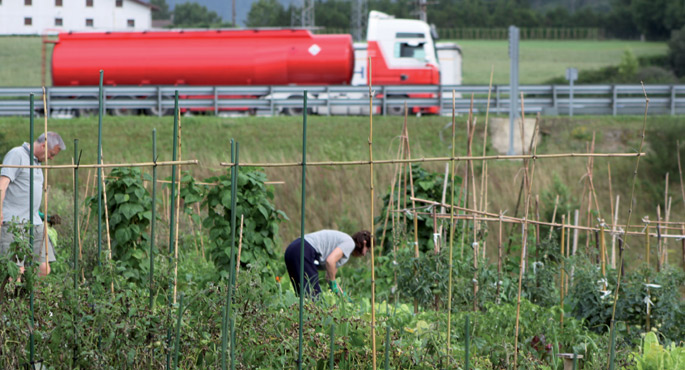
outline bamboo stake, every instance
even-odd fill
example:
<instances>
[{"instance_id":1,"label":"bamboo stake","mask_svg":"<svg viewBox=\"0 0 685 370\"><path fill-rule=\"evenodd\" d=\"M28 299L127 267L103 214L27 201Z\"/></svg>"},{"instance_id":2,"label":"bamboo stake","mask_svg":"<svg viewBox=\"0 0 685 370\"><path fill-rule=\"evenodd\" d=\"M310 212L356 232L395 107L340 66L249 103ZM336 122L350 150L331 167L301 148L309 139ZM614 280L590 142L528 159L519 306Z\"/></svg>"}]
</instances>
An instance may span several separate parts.
<instances>
[{"instance_id":1,"label":"bamboo stake","mask_svg":"<svg viewBox=\"0 0 685 370\"><path fill-rule=\"evenodd\" d=\"M114 263L112 255L111 241L109 219L107 201L107 196L104 175L101 180L103 199L105 224L106 234L107 240L108 254L109 259L112 264ZM111 286L111 292L114 297L114 293L113 266L110 270L112 275ZM101 152L101 161L104 162L104 158Z\"/></svg>"},{"instance_id":2,"label":"bamboo stake","mask_svg":"<svg viewBox=\"0 0 685 370\"><path fill-rule=\"evenodd\" d=\"M604 288L602 289L606 290L607 288L606 269L606 247L605 240L604 227L600 225L599 234L600 242L601 264L602 274L604 281Z\"/></svg>"},{"instance_id":3,"label":"bamboo stake","mask_svg":"<svg viewBox=\"0 0 685 370\"><path fill-rule=\"evenodd\" d=\"M610 206L610 219L614 214L614 201L612 183L611 171L610 162L607 163L608 177L609 194Z\"/></svg>"},{"instance_id":4,"label":"bamboo stake","mask_svg":"<svg viewBox=\"0 0 685 370\"><path fill-rule=\"evenodd\" d=\"M614 370L615 342L615 316L616 308L622 275L623 265L623 256L621 252L620 257L619 270L612 311L612 315L610 325L611 336L610 343L610 349L609 370ZM632 214L633 200L638 169L639 167L640 157L638 156L636 160L636 165L633 174L633 178L631 188L631 195L628 201L629 205L628 219L626 224L630 226L630 221ZM649 103L649 99L643 86L643 90L645 97L645 108L642 133L639 152L641 152L644 144L647 120L647 115ZM625 235L625 240L622 242L627 245L628 235Z\"/></svg>"},{"instance_id":5,"label":"bamboo stake","mask_svg":"<svg viewBox=\"0 0 685 370\"><path fill-rule=\"evenodd\" d=\"M84 164L77 166L80 168L102 168L129 167L147 167L162 166L185 165L195 165L199 164L199 160L185 160L181 161L170 161L148 162L123 163L109 164ZM77 165L66 164L68 165L6 165L0 164L0 168L22 168L45 169L74 169ZM430 161L437 161L435 159L431 159ZM429 159L424 159L424 161L429 161ZM368 164L368 160L364 162ZM613 157L613 154L609 155ZM635 157L635 154L631 155ZM576 155L572 156L576 158Z\"/></svg>"},{"instance_id":6,"label":"bamboo stake","mask_svg":"<svg viewBox=\"0 0 685 370\"><path fill-rule=\"evenodd\" d=\"M473 225L473 241L472 245L473 249L473 265L474 269L473 282L473 311L476 312L478 311L478 293L479 289L478 278L478 254L479 245L477 239L477 221L474 216Z\"/></svg>"},{"instance_id":7,"label":"bamboo stake","mask_svg":"<svg viewBox=\"0 0 685 370\"><path fill-rule=\"evenodd\" d=\"M527 194L522 227L522 234L521 261L519 273L517 308L515 330L515 343L514 347L515 351L514 356L514 370L517 370L519 326L522 284L523 277L525 266L527 243L527 234L528 226L527 221L529 213L531 200L531 192L535 171L535 158L533 160L530 177L528 177L528 163L526 162L524 175L528 186L526 193ZM535 154L537 150L537 139L539 127L538 125L540 118L539 113L536 119L535 130L533 136L533 150ZM522 122L524 121L523 110L523 94L521 94L521 100Z\"/></svg>"},{"instance_id":8,"label":"bamboo stake","mask_svg":"<svg viewBox=\"0 0 685 370\"><path fill-rule=\"evenodd\" d=\"M449 174L449 163L445 163L445 168L443 182L443 186L441 199L441 203L444 204L446 201L446 196ZM443 229L443 224L441 221L439 232L441 239L443 235L443 233L442 235ZM444 205L441 205L440 213L443 214L445 213L445 209Z\"/></svg>"},{"instance_id":9,"label":"bamboo stake","mask_svg":"<svg viewBox=\"0 0 685 370\"><path fill-rule=\"evenodd\" d=\"M491 100L492 85L493 81L494 71L494 65L491 65L491 72L489 85L488 90L488 95L486 109L486 114L484 126L484 130L483 147L482 156L486 156L487 138L488 130L489 111ZM483 168L481 180L481 188L480 195L481 193L480 205L479 209L484 210L485 205L483 203L483 195L485 191L486 185L487 164L486 160L482 162Z\"/></svg>"},{"instance_id":10,"label":"bamboo stake","mask_svg":"<svg viewBox=\"0 0 685 370\"><path fill-rule=\"evenodd\" d=\"M455 209L450 207L450 244L449 249L448 282L448 310L447 337L447 349L446 354L449 359L451 346L451 319L452 297L452 284L453 278L452 274L453 270L453 251L455 227L454 215ZM452 145L452 157L454 157L456 146L455 135L456 131L455 96L455 89L452 92ZM454 161L451 161L451 195L450 206L454 205L455 192L455 188L454 184L455 180L455 165ZM685 265L685 256L684 259L684 267Z\"/></svg>"},{"instance_id":11,"label":"bamboo stake","mask_svg":"<svg viewBox=\"0 0 685 370\"><path fill-rule=\"evenodd\" d=\"M657 240L657 260L656 258L657 266L657 272L660 272L662 269L662 263L663 265L662 256L662 242L660 229L659 224L656 225L657 235L658 233ZM661 206L657 205L657 219L660 223L661 219L661 214L660 207Z\"/></svg>"},{"instance_id":12,"label":"bamboo stake","mask_svg":"<svg viewBox=\"0 0 685 370\"><path fill-rule=\"evenodd\" d=\"M496 297L496 303L499 304L500 302L500 290L501 284L502 262L502 238L503 214L500 209L500 214L498 226L499 226L498 231L498 255L497 274Z\"/></svg>"},{"instance_id":13,"label":"bamboo stake","mask_svg":"<svg viewBox=\"0 0 685 370\"><path fill-rule=\"evenodd\" d=\"M616 235L618 219L618 215L620 199L620 195L616 195L616 207L614 211L614 218L612 228L612 247L611 264L613 269L616 269L616 239L617 239ZM627 232L627 226L626 229Z\"/></svg>"},{"instance_id":14,"label":"bamboo stake","mask_svg":"<svg viewBox=\"0 0 685 370\"><path fill-rule=\"evenodd\" d=\"M371 308L372 322L371 326L372 336L372 360L373 370L376 370L376 333L375 328L376 324L375 317L375 278L374 243L374 234L375 230L374 225L374 178L373 155L373 97L371 73L372 60L369 56L368 62L369 66L369 116L369 136L368 140L369 148L369 159L370 163L369 167L370 185L370 221L371 243L370 249L371 255L371 299ZM411 184L412 187L411 192L412 196L414 195L413 188L413 180ZM416 216L415 219L415 236L417 232L416 227ZM408 130L407 132L407 147L408 145ZM411 168L410 170L410 180L411 178ZM405 107L405 112L408 110Z\"/></svg>"},{"instance_id":15,"label":"bamboo stake","mask_svg":"<svg viewBox=\"0 0 685 370\"><path fill-rule=\"evenodd\" d=\"M650 227L648 223L645 228L645 260L647 264L648 268L650 264L650 237L649 233Z\"/></svg>"},{"instance_id":16,"label":"bamboo stake","mask_svg":"<svg viewBox=\"0 0 685 370\"><path fill-rule=\"evenodd\" d=\"M181 166L175 166L178 182L171 186L176 185L177 189L176 190L175 219L174 242L174 275L173 298L173 303L176 304L177 298L178 274L178 250L179 248L178 241L180 218L180 203L181 195L180 197L181 187ZM178 160L182 160L182 155L181 151L182 147L182 130L181 132L182 122L180 113L180 109L178 112L178 126L177 124L178 131L177 136L178 156Z\"/></svg>"},{"instance_id":17,"label":"bamboo stake","mask_svg":"<svg viewBox=\"0 0 685 370\"><path fill-rule=\"evenodd\" d=\"M561 238L560 244L561 254L560 284L560 306L561 308L560 323L563 329L564 313L564 284L565 276L564 278L565 270L565 254L566 256L565 247L565 225L564 227L565 221L565 215L562 215Z\"/></svg>"},{"instance_id":18,"label":"bamboo stake","mask_svg":"<svg viewBox=\"0 0 685 370\"><path fill-rule=\"evenodd\" d=\"M238 248L237 254L236 273L236 288L237 286L237 280L240 267L241 252L242 246L243 230L244 214L241 214L240 225Z\"/></svg>"},{"instance_id":19,"label":"bamboo stake","mask_svg":"<svg viewBox=\"0 0 685 370\"><path fill-rule=\"evenodd\" d=\"M45 199L44 206L44 211L45 219L43 225L43 242L44 246L46 270L46 276L50 271L49 250L48 225L47 221L48 215L49 187L48 186L48 170L47 167L44 171L44 175L43 190ZM44 161L47 166L49 159L49 155L48 126L48 113L44 114L44 136L45 140L43 144L44 150ZM43 95L43 106L47 108L45 86L42 87Z\"/></svg>"},{"instance_id":20,"label":"bamboo stake","mask_svg":"<svg viewBox=\"0 0 685 370\"><path fill-rule=\"evenodd\" d=\"M496 155L480 156L428 157L409 159L374 160L373 164L380 165L402 163L420 163L457 161L480 160L502 160L543 159L576 158L608 158L641 157L646 156L646 153L560 153L556 154ZM330 161L308 162L307 166L344 166L367 165L371 162L367 160L358 160L354 161ZM242 167L297 167L301 166L301 162L292 162L274 163L265 162L247 163L238 164ZM150 166L153 164L143 163L127 164L129 166ZM49 168L71 168L71 165L56 165ZM227 162L221 162L219 166L231 168L232 164ZM189 160L179 164L198 164L197 160ZM44 166L7 166L0 167L28 167L43 168ZM83 165L80 167L93 168L97 167L97 165Z\"/></svg>"},{"instance_id":21,"label":"bamboo stake","mask_svg":"<svg viewBox=\"0 0 685 370\"><path fill-rule=\"evenodd\" d=\"M677 159L679 174L681 189L681 194L684 205L685 203L685 186L683 182L682 168L681 164L680 149L680 141L677 141Z\"/></svg>"},{"instance_id":22,"label":"bamboo stake","mask_svg":"<svg viewBox=\"0 0 685 370\"><path fill-rule=\"evenodd\" d=\"M684 271L685 269L685 238L681 238L681 250L682 248L681 257L681 264ZM685 225L683 225L681 231L684 236L685 234Z\"/></svg>"},{"instance_id":23,"label":"bamboo stake","mask_svg":"<svg viewBox=\"0 0 685 370\"><path fill-rule=\"evenodd\" d=\"M487 240L485 237L482 242L483 244L483 254L482 258L485 263L487 263L486 249L487 249ZM483 205L480 210L487 211L488 195L488 188L486 185L484 189L485 191L485 200L484 207ZM488 177L487 168L487 164L486 162L484 166L485 176L485 182L489 181Z\"/></svg>"},{"instance_id":24,"label":"bamboo stake","mask_svg":"<svg viewBox=\"0 0 685 370\"><path fill-rule=\"evenodd\" d=\"M537 260L539 259L540 239L540 225L541 224L537 223L535 224L536 230L536 242L535 259ZM540 220L539 205L539 196L540 195L536 194L535 199L535 204L536 220L538 221Z\"/></svg>"},{"instance_id":25,"label":"bamboo stake","mask_svg":"<svg viewBox=\"0 0 685 370\"><path fill-rule=\"evenodd\" d=\"M664 263L668 265L668 256L669 256L667 243L667 239L664 239ZM666 213L666 221L668 222L670 217L672 198L673 197L669 197L668 205L668 209Z\"/></svg>"},{"instance_id":26,"label":"bamboo stake","mask_svg":"<svg viewBox=\"0 0 685 370\"><path fill-rule=\"evenodd\" d=\"M382 235L380 240L380 244L381 248L379 250L379 257L381 254L383 249L385 236L389 217L392 212L389 211L393 209L394 201L394 189L396 182L396 180L400 165L396 164L391 185L391 190L389 202L383 227ZM400 155L402 146L402 140L398 147L398 153L396 158L401 159ZM394 230L395 226L394 219L394 213L393 216L393 221L392 225ZM398 195L399 198L399 192Z\"/></svg>"},{"instance_id":27,"label":"bamboo stake","mask_svg":"<svg viewBox=\"0 0 685 370\"><path fill-rule=\"evenodd\" d=\"M477 211L477 210L456 206L451 206L448 204L444 204L445 206L455 210L464 211L473 214L489 216L478 218L479 221L497 221L499 216L494 213ZM542 226L561 227L561 224L548 222L544 221L526 220L509 216L505 216L505 222L510 223L523 223L524 221L530 224L538 224ZM599 227L576 226L568 224L567 223L566 228L571 229L594 231L600 231ZM442 205L441 203L414 197L413 200L426 204L437 205ZM472 220L474 216L461 214L454 217L456 218ZM680 235L661 234L663 238L680 238ZM643 235L643 231L628 231L627 234L639 235ZM630 228L643 229L645 226L630 225ZM450 215L435 215L439 218L450 218ZM651 224L658 224L663 225L665 222L650 221ZM570 220L570 211L566 218ZM675 230L675 227L669 227L667 228ZM624 225L616 225L622 227L627 227ZM662 229L666 229L667 227L661 226ZM429 214L424 212L419 214ZM569 247L571 244L569 240Z\"/></svg>"},{"instance_id":28,"label":"bamboo stake","mask_svg":"<svg viewBox=\"0 0 685 370\"><path fill-rule=\"evenodd\" d=\"M204 246L203 237L202 222L199 223L200 244L201 246L202 258L205 259L205 250ZM200 216L201 210L200 212L200 207L199 203L195 203L198 216Z\"/></svg>"},{"instance_id":29,"label":"bamboo stake","mask_svg":"<svg viewBox=\"0 0 685 370\"><path fill-rule=\"evenodd\" d=\"M559 199L559 195L557 194L555 201L553 212L552 220L552 224L556 223L555 222L558 205ZM550 231L548 236L548 240L550 240L552 239L553 231L553 227L550 227Z\"/></svg>"}]
</instances>

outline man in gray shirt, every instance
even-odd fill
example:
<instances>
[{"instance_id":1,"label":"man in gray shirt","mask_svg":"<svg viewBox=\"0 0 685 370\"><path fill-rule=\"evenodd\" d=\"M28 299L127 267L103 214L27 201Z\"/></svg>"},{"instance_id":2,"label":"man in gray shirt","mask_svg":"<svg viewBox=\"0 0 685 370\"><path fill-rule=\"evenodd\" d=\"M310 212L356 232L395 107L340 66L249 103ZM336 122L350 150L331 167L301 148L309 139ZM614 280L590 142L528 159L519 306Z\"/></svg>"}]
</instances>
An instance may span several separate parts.
<instances>
[{"instance_id":1,"label":"man in gray shirt","mask_svg":"<svg viewBox=\"0 0 685 370\"><path fill-rule=\"evenodd\" d=\"M352 236L336 230L322 230L304 235L304 270L305 292L317 296L321 290L319 283L318 270L325 270L330 289L336 293L342 293L335 279L337 270L348 261L350 256L360 257L365 256L371 246L371 235L369 231L359 231ZM299 237L287 247L284 258L293 287L298 294L300 290L300 279L301 241Z\"/></svg>"},{"instance_id":2,"label":"man in gray shirt","mask_svg":"<svg viewBox=\"0 0 685 370\"><path fill-rule=\"evenodd\" d=\"M33 213L34 233L33 255L40 263L39 276L45 276L50 273L49 261L55 261L54 249L48 238L48 249L46 254L45 241L45 228L43 222L39 216L39 211L42 197L43 175L41 169L33 169L34 180L33 194L30 194L30 168L3 167L0 171L0 201L3 205L0 209L0 222L2 226L0 237L0 253L5 254L9 252L11 244L14 240L14 235L9 232L9 223L27 224L30 219L30 214ZM47 141L44 133L34 142L34 156L32 164L30 157L30 148L28 143L10 150L3 159L3 165L21 166L38 165L47 159L51 159L67 147L60 135L54 132L47 132ZM33 196L33 209L29 210L30 196ZM23 274L23 261L17 261Z\"/></svg>"}]
</instances>

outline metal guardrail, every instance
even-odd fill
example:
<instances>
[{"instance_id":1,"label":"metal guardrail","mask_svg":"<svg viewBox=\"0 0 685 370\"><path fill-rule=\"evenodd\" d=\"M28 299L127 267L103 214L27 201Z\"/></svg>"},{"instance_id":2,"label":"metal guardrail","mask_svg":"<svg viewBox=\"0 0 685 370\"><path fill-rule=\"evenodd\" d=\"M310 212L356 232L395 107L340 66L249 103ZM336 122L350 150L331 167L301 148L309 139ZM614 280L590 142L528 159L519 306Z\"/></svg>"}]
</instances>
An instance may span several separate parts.
<instances>
[{"instance_id":1,"label":"metal guardrail","mask_svg":"<svg viewBox=\"0 0 685 370\"><path fill-rule=\"evenodd\" d=\"M326 114L355 111L359 114L368 114L368 87L364 86L121 86L109 86L105 88L104 109L110 114L124 114L132 111L155 115L170 114L174 104L174 93L178 90L180 108L187 111L205 111L216 114L223 112L248 112L253 114L272 115L288 112L288 108L302 108L302 97L304 89L309 93L308 105L314 113ZM545 115L567 115L572 110L575 115L644 115L645 99L641 85L577 85L572 88L565 85L521 85L518 91L523 95L526 114L540 112ZM452 113L452 91L455 96L455 111L460 114L469 113L472 96L474 111L479 113L486 111L488 86L444 86L403 85L399 86L374 86L374 106L380 114L401 114L405 102L410 107L440 107L441 114L448 115ZM52 115L63 115L96 114L98 109L98 87L48 87L46 97L46 104ZM644 87L650 101L649 114L670 115L685 114L685 85L653 85ZM29 116L29 94L35 94L35 110L40 113L44 112L42 88L0 88L0 116L16 115ZM508 114L510 107L508 85L497 85L492 88L490 102L490 112L497 114Z\"/></svg>"}]
</instances>

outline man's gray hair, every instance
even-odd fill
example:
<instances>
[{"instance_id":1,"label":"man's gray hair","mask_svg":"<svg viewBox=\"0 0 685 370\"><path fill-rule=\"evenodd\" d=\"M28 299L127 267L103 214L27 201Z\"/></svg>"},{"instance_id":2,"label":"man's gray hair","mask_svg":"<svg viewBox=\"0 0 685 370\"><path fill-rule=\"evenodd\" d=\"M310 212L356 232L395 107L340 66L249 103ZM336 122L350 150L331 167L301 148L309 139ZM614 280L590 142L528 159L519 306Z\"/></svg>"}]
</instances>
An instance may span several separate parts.
<instances>
[{"instance_id":1,"label":"man's gray hair","mask_svg":"<svg viewBox=\"0 0 685 370\"><path fill-rule=\"evenodd\" d=\"M65 150L66 146L63 140L59 134L55 132L48 131L47 134L48 150L52 150L55 146L59 146L61 150ZM36 140L39 144L45 142L45 132L39 136L37 140Z\"/></svg>"}]
</instances>

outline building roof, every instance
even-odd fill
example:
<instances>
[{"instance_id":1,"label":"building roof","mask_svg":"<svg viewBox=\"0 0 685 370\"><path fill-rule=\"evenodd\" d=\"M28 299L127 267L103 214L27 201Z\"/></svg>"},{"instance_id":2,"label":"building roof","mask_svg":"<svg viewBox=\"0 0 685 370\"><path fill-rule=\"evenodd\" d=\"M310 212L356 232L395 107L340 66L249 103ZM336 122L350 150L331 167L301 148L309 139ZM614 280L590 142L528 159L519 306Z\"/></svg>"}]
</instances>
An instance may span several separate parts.
<instances>
[{"instance_id":1,"label":"building roof","mask_svg":"<svg viewBox=\"0 0 685 370\"><path fill-rule=\"evenodd\" d=\"M148 7L152 10L159 10L159 7L146 1L140 0L128 0L137 3L144 6Z\"/></svg>"}]
</instances>

